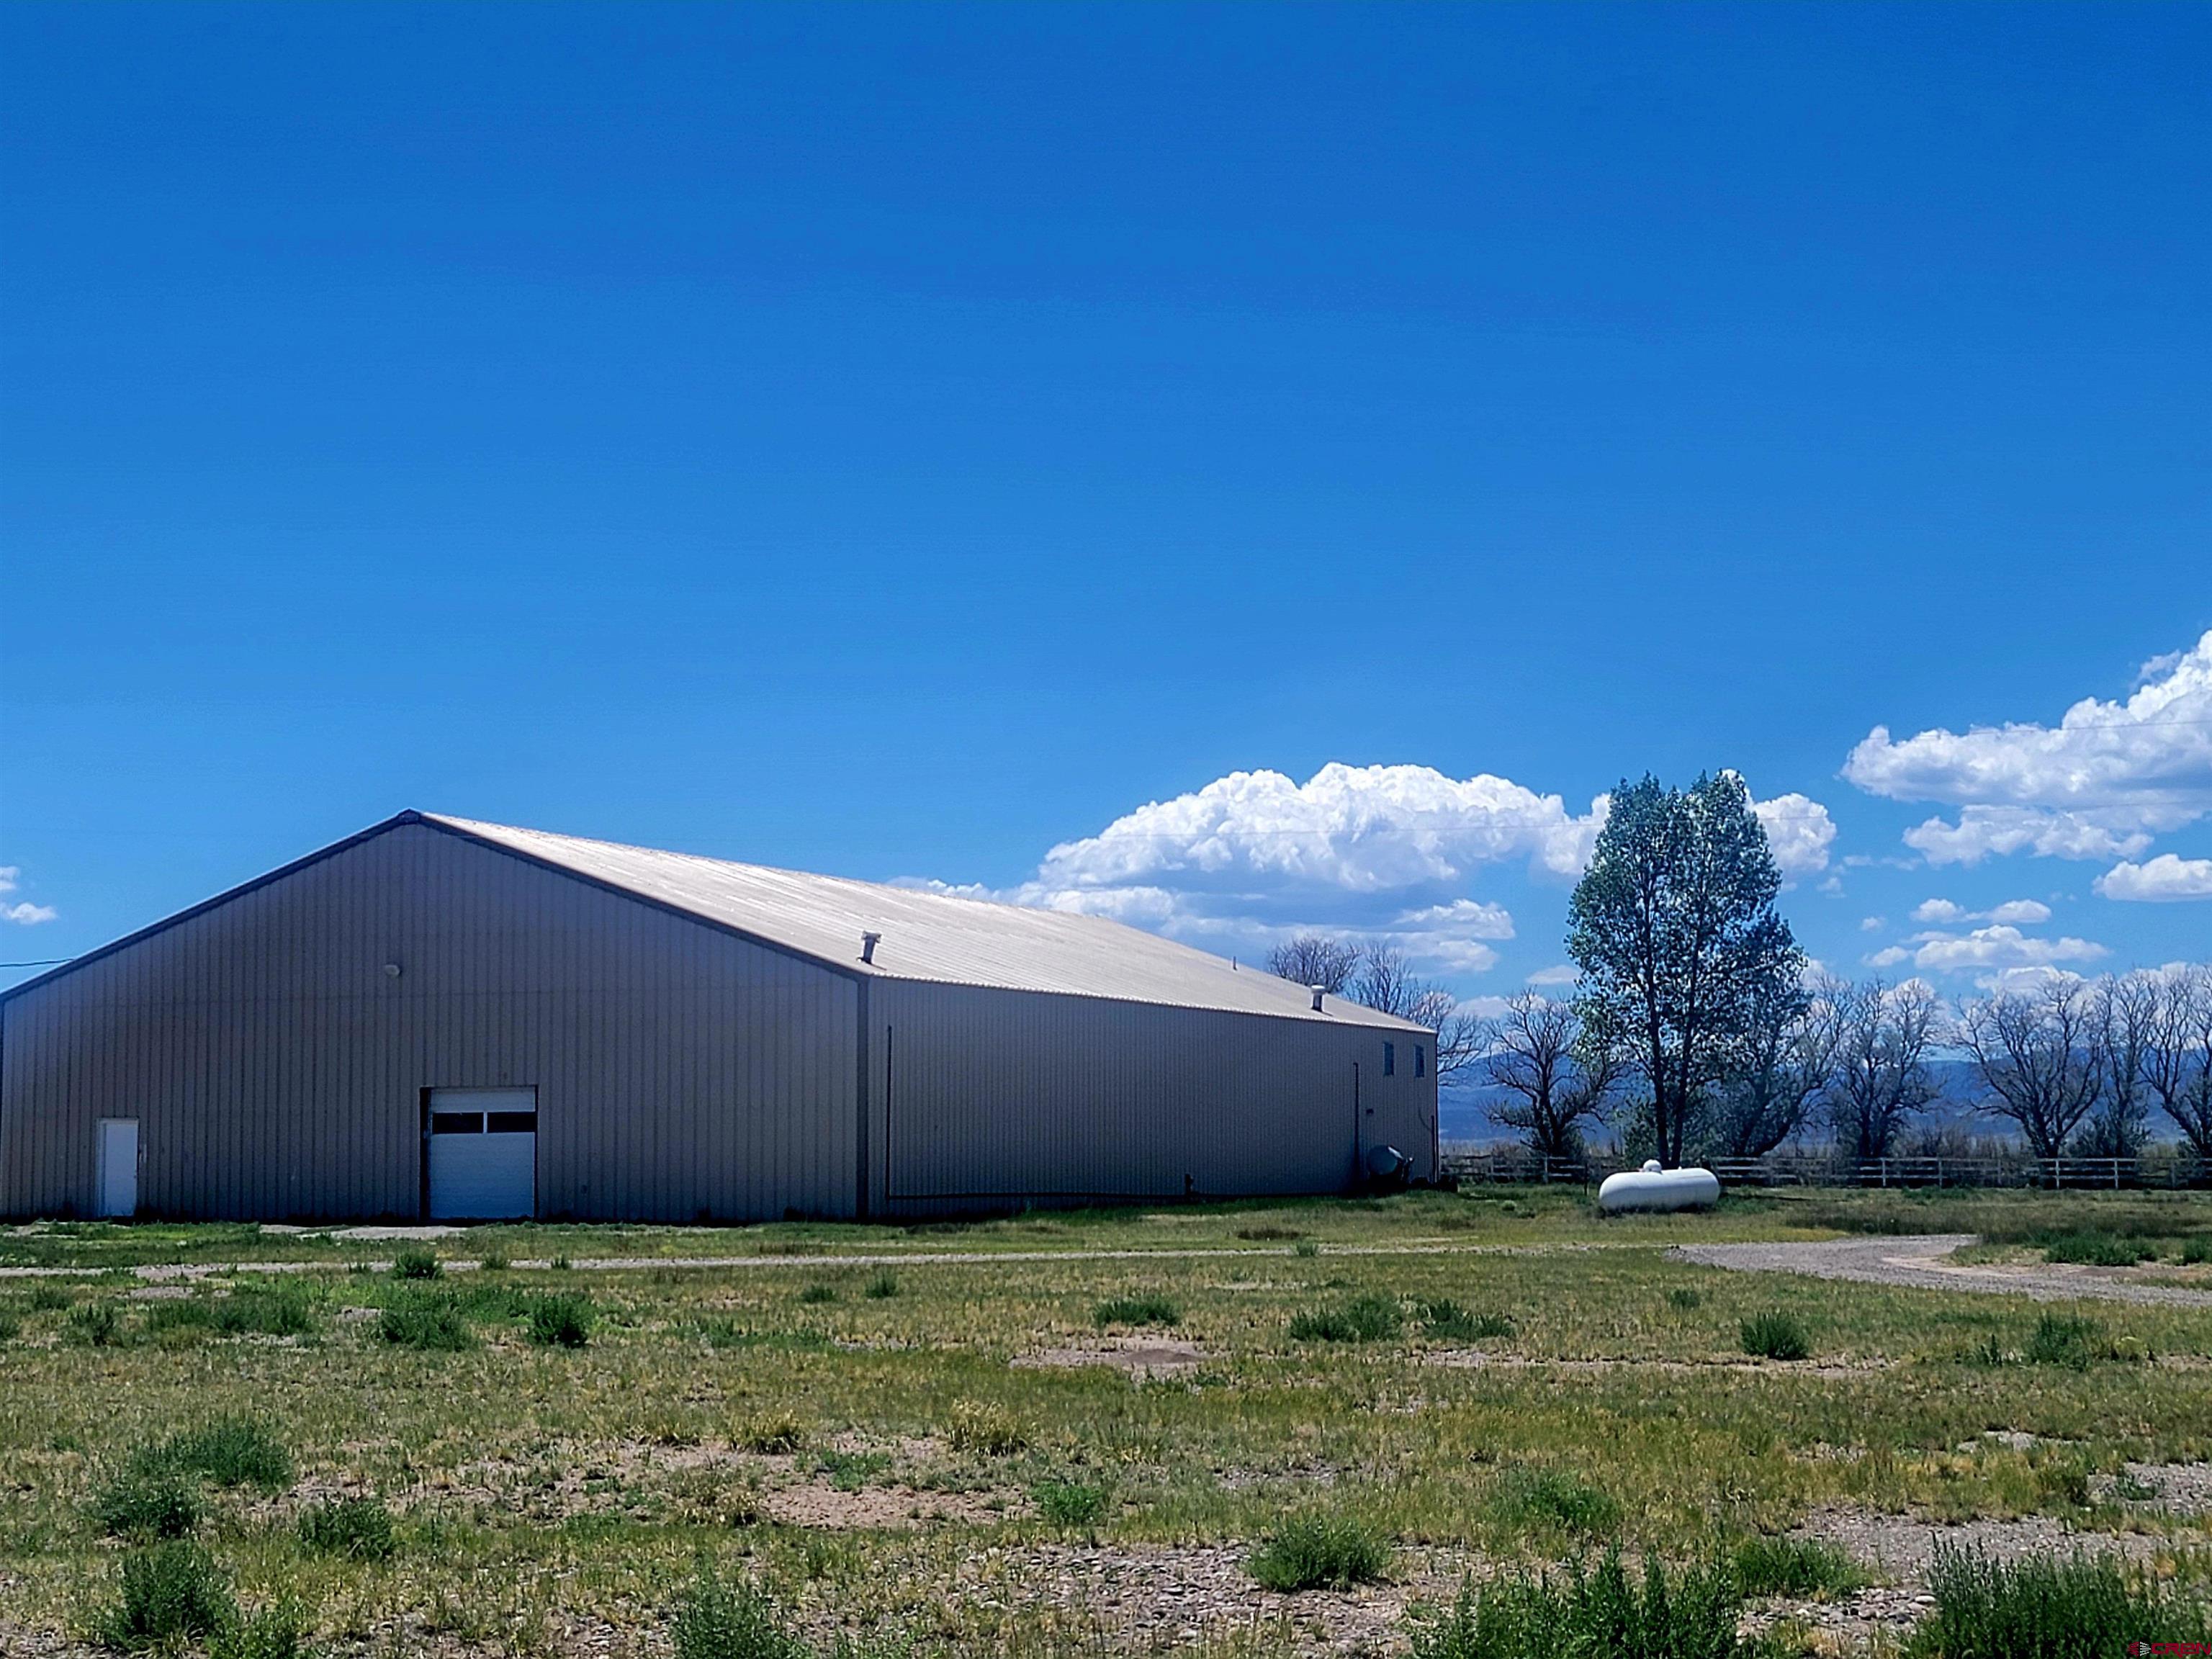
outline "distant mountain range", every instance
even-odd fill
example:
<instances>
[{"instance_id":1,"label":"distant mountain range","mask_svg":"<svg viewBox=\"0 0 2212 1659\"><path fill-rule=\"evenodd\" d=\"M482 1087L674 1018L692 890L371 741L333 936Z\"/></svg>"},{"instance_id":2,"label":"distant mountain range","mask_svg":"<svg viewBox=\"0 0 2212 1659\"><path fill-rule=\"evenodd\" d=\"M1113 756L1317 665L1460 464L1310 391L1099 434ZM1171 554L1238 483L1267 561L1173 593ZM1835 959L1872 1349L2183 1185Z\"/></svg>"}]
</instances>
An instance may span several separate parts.
<instances>
[{"instance_id":1,"label":"distant mountain range","mask_svg":"<svg viewBox=\"0 0 2212 1659\"><path fill-rule=\"evenodd\" d=\"M1476 1146L1516 1142L1519 1133L1495 1121L1493 1109L1515 1098L1510 1092L1491 1085L1451 1083L1439 1093L1440 1136L1447 1143ZM2002 1139L2016 1139L2014 1126L1976 1109L1971 1103L1978 1091L1969 1061L1948 1059L1931 1063L1944 1092L1916 1122L1916 1126L1954 1128L1972 1135ZM2154 1141L2175 1139L2172 1125L2154 1109L2149 1126ZM1607 1139L1601 1131L1593 1140Z\"/></svg>"}]
</instances>

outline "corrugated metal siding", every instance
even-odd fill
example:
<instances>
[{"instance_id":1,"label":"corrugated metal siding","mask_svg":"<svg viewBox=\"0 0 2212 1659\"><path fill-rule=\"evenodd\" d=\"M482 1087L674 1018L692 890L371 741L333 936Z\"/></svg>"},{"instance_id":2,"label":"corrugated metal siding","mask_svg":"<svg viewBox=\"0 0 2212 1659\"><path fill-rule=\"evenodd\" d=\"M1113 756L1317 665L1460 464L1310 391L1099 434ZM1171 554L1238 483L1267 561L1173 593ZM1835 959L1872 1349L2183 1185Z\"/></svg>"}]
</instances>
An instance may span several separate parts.
<instances>
[{"instance_id":1,"label":"corrugated metal siding","mask_svg":"<svg viewBox=\"0 0 2212 1659\"><path fill-rule=\"evenodd\" d=\"M874 981L868 988L873 1201L890 1213L1012 1200L1184 1194L1250 1194L1338 1191L1355 1175L1355 1145L1395 1144L1414 1158L1417 1176L1431 1176L1435 1078L1411 1076L1410 1039L1372 1028L1061 996ZM1383 1041L1399 1044L1397 1075L1382 1077Z\"/></svg>"},{"instance_id":2,"label":"corrugated metal siding","mask_svg":"<svg viewBox=\"0 0 2212 1659\"><path fill-rule=\"evenodd\" d=\"M18 1214L89 1209L94 1177L94 1123L102 1115L141 1119L145 1206L170 1214L220 1217L414 1215L421 1200L420 1091L432 1086L534 1085L540 1090L539 1211L643 1220L849 1212L854 1198L856 984L834 971L614 896L423 824L388 830L0 1004L0 1208Z\"/></svg>"}]
</instances>

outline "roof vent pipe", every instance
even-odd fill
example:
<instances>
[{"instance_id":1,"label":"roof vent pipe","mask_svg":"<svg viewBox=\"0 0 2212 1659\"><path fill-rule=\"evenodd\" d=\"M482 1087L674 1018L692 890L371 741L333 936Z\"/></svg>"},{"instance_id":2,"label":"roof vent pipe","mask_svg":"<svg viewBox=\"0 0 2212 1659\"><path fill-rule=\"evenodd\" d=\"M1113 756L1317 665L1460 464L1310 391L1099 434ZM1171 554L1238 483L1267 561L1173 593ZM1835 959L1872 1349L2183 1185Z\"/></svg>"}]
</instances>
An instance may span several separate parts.
<instances>
[{"instance_id":1,"label":"roof vent pipe","mask_svg":"<svg viewBox=\"0 0 2212 1659\"><path fill-rule=\"evenodd\" d=\"M1311 1007L1313 1012L1322 1012L1325 987L1320 985L1314 985L1309 988L1311 992Z\"/></svg>"},{"instance_id":2,"label":"roof vent pipe","mask_svg":"<svg viewBox=\"0 0 2212 1659\"><path fill-rule=\"evenodd\" d=\"M873 954L876 947L883 936L878 932L864 932L861 936L861 962L872 964Z\"/></svg>"}]
</instances>

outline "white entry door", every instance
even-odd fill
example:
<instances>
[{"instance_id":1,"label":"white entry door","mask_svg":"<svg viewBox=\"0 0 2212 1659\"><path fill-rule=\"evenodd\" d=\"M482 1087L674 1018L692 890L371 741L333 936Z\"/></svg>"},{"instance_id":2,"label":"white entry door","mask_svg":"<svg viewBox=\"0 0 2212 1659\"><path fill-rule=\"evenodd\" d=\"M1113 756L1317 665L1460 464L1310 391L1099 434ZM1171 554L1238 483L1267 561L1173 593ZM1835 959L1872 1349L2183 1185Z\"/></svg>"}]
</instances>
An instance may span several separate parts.
<instances>
[{"instance_id":1,"label":"white entry door","mask_svg":"<svg viewBox=\"0 0 2212 1659\"><path fill-rule=\"evenodd\" d=\"M97 1215L105 1218L130 1218L137 1212L139 1121L128 1119L100 1119L97 1126Z\"/></svg>"},{"instance_id":2,"label":"white entry door","mask_svg":"<svg viewBox=\"0 0 2212 1659\"><path fill-rule=\"evenodd\" d=\"M436 1089L430 1091L427 1159L429 1218L442 1219L489 1219L527 1218L535 1214L537 1103L535 1088L513 1089Z\"/></svg>"}]
</instances>

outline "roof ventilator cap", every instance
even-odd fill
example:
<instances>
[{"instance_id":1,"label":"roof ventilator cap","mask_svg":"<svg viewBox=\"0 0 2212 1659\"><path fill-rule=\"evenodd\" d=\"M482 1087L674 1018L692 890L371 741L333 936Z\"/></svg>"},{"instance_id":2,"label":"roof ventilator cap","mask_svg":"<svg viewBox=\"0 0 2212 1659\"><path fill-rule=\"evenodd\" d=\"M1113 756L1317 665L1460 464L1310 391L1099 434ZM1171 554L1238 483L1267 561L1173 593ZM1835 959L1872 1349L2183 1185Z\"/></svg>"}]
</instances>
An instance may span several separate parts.
<instances>
[{"instance_id":1,"label":"roof ventilator cap","mask_svg":"<svg viewBox=\"0 0 2212 1659\"><path fill-rule=\"evenodd\" d=\"M860 959L865 963L872 963L874 951L882 937L879 933L871 931L861 933L861 950Z\"/></svg>"},{"instance_id":2,"label":"roof ventilator cap","mask_svg":"<svg viewBox=\"0 0 2212 1659\"><path fill-rule=\"evenodd\" d=\"M1320 985L1314 985L1309 988L1311 993L1311 1007L1313 1012L1322 1012L1325 987Z\"/></svg>"}]
</instances>

